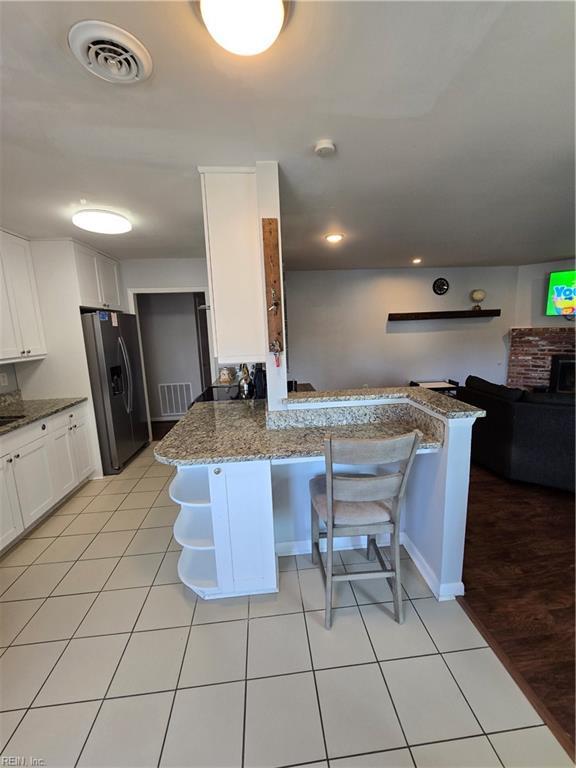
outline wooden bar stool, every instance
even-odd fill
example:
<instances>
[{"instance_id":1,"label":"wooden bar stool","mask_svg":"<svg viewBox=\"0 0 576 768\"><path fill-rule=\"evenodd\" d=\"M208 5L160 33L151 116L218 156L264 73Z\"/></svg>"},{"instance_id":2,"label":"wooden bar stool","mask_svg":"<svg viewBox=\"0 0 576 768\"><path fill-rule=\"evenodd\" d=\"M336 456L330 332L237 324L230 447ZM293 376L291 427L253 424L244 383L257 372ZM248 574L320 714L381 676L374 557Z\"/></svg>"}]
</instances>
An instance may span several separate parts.
<instances>
[{"instance_id":1,"label":"wooden bar stool","mask_svg":"<svg viewBox=\"0 0 576 768\"><path fill-rule=\"evenodd\" d=\"M334 582L379 578L391 579L396 622L403 623L403 610L400 574L400 528L402 508L401 501L404 495L408 478L422 435L418 430L394 438L366 440L356 439L329 439L325 441L326 474L310 480L312 548L312 561L320 565L325 587L325 628L330 629L332 622L332 594ZM333 574L333 545L335 537L367 535L367 560L377 560L380 569L349 574ZM376 534L391 533L392 569L388 568L376 543ZM359 474L337 473L333 465L378 465L378 474ZM324 537L327 542L326 567L320 554L319 540ZM395 471L385 472L381 467L393 464L399 466Z\"/></svg>"}]
</instances>

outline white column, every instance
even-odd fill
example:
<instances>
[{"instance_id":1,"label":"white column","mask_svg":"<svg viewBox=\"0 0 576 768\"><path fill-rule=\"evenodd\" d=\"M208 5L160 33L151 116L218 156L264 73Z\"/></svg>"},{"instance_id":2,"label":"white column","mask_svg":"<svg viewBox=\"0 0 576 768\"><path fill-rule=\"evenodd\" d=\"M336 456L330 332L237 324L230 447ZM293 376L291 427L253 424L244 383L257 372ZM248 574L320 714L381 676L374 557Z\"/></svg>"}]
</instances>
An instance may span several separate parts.
<instances>
[{"instance_id":1,"label":"white column","mask_svg":"<svg viewBox=\"0 0 576 768\"><path fill-rule=\"evenodd\" d=\"M279 242L279 252L281 269L282 299L282 304L284 308L284 295L282 261L282 241L281 232L278 163L274 161L256 162L257 197L260 241L261 252L263 258L263 244L261 220L265 218L278 218ZM286 407L282 400L287 397L287 378L286 349L280 354L280 365L276 368L276 362L273 354L267 352L266 361L268 410L281 410ZM286 338L285 319L283 314L282 318L284 339L286 345Z\"/></svg>"},{"instance_id":2,"label":"white column","mask_svg":"<svg viewBox=\"0 0 576 768\"><path fill-rule=\"evenodd\" d=\"M419 456L415 464L407 488L403 543L430 587L438 599L443 600L464 594L462 578L470 468L471 433L475 418L445 419L445 434L444 443L440 452Z\"/></svg>"}]
</instances>

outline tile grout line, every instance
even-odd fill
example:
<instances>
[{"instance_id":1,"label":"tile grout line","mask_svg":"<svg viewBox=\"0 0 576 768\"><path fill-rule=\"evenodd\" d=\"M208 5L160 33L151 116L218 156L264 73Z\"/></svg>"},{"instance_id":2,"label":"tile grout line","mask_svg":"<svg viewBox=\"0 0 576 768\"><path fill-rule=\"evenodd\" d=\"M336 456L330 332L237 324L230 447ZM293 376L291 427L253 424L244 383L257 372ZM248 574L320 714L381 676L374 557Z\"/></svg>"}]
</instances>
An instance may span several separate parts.
<instances>
[{"instance_id":1,"label":"tile grout line","mask_svg":"<svg viewBox=\"0 0 576 768\"><path fill-rule=\"evenodd\" d=\"M131 630L128 634L128 637L105 691L84 741L77 758L74 763L74 768L77 766L91 734L97 719L107 698L106 698L118 670L123 659L131 639L134 633L134 629L138 621L147 601L159 571L162 565L163 558L157 568L145 598L139 610ZM115 568L111 573L110 578L114 572ZM100 594L104 591L102 587Z\"/></svg>"},{"instance_id":2,"label":"tile grout line","mask_svg":"<svg viewBox=\"0 0 576 768\"><path fill-rule=\"evenodd\" d=\"M48 679L61 659L63 655L71 643L73 638L71 638L64 642L64 646L61 652L47 674L42 683L28 705L24 709L26 710L20 724L33 707L34 702L44 687ZM96 598L91 602L81 620L82 622L90 610ZM10 742L7 742L4 748L3 753L8 747ZM14 731L9 739L11 741L16 731ZM61 641L53 641L57 643Z\"/></svg>"},{"instance_id":3,"label":"tile grout line","mask_svg":"<svg viewBox=\"0 0 576 768\"><path fill-rule=\"evenodd\" d=\"M324 723L316 673L310 640L308 626L306 619L306 614L300 581L299 571L298 569L297 574L298 585L300 593L300 597L302 608L302 612L307 641L310 660L311 670L313 677L317 704L321 728L325 754L325 760L329 766L329 758L325 728Z\"/></svg>"},{"instance_id":4,"label":"tile grout line","mask_svg":"<svg viewBox=\"0 0 576 768\"><path fill-rule=\"evenodd\" d=\"M245 672L244 675L244 704L243 715L242 736L241 759L241 768L244 768L245 762L246 732L247 708L248 686L248 675L249 647L250 637L249 633L250 623L250 616L251 600L248 596L247 605L246 636ZM279 573L278 575L278 582L279 580Z\"/></svg>"},{"instance_id":5,"label":"tile grout line","mask_svg":"<svg viewBox=\"0 0 576 768\"><path fill-rule=\"evenodd\" d=\"M158 755L157 766L159 768L160 766L170 726L172 716L175 704L176 697L179 689L178 687L187 653L194 619L198 603L199 596L196 593L196 598L188 629L188 631L178 674L172 700L169 711L163 738Z\"/></svg>"},{"instance_id":6,"label":"tile grout line","mask_svg":"<svg viewBox=\"0 0 576 768\"><path fill-rule=\"evenodd\" d=\"M374 646L372 639L367 627L356 593L353 588L352 584L349 582L356 604L356 608L360 616L373 653L376 660L376 663L387 692L400 728L414 768L416 767L416 762L406 735L404 727L398 712L393 698L376 652ZM400 583L403 590L405 589L401 582L401 567L400 569ZM401 602L404 603L404 598Z\"/></svg>"},{"instance_id":7,"label":"tile grout line","mask_svg":"<svg viewBox=\"0 0 576 768\"><path fill-rule=\"evenodd\" d=\"M410 601L415 612L434 646L437 650L442 662L448 671L463 698L473 715L477 723L481 730L483 736L487 737L486 731L472 707L460 685L446 661L441 651L425 623L421 617L416 607ZM504 768L504 764L489 739L487 739L498 760L502 766Z\"/></svg>"}]
</instances>

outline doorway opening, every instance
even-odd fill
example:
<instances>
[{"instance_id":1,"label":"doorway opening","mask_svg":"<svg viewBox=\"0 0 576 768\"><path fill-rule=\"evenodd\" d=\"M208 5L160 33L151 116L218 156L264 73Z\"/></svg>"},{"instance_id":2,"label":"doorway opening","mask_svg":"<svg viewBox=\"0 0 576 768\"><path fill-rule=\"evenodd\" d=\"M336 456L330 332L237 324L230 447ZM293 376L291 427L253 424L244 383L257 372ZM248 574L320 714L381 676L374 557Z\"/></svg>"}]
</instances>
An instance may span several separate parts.
<instances>
[{"instance_id":1,"label":"doorway opening","mask_svg":"<svg viewBox=\"0 0 576 768\"><path fill-rule=\"evenodd\" d=\"M201 291L154 293L150 292L134 294L135 310L138 316L152 440L160 440L187 411L193 401L212 383L212 373L205 293Z\"/></svg>"}]
</instances>

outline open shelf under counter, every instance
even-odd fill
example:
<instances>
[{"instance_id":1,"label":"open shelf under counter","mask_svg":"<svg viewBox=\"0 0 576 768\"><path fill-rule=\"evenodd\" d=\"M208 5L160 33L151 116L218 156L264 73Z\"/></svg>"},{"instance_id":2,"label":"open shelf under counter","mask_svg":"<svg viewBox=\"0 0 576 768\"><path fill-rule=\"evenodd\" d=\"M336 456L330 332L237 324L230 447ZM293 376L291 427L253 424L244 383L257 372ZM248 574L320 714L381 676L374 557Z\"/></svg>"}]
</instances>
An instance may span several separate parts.
<instances>
[{"instance_id":1,"label":"open shelf under counter","mask_svg":"<svg viewBox=\"0 0 576 768\"><path fill-rule=\"evenodd\" d=\"M173 534L175 539L182 547L195 550L199 550L214 549L214 537L212 521L212 513L209 505L203 506L189 506L182 507L174 526L174 530Z\"/></svg>"},{"instance_id":2,"label":"open shelf under counter","mask_svg":"<svg viewBox=\"0 0 576 768\"><path fill-rule=\"evenodd\" d=\"M210 491L208 471L208 466L187 466L179 469L178 472L171 483L169 489L170 498L176 503L190 507L204 507L210 504Z\"/></svg>"},{"instance_id":3,"label":"open shelf under counter","mask_svg":"<svg viewBox=\"0 0 576 768\"><path fill-rule=\"evenodd\" d=\"M217 574L216 557L213 549L196 550L190 549L183 549L178 562L178 574L181 581L196 592L203 598L208 598L216 595L220 593Z\"/></svg>"}]
</instances>

